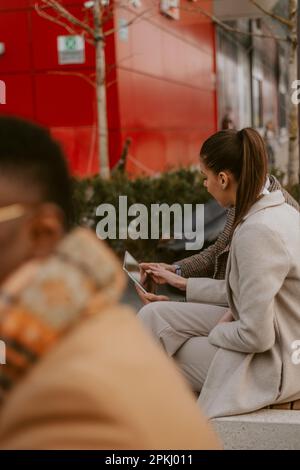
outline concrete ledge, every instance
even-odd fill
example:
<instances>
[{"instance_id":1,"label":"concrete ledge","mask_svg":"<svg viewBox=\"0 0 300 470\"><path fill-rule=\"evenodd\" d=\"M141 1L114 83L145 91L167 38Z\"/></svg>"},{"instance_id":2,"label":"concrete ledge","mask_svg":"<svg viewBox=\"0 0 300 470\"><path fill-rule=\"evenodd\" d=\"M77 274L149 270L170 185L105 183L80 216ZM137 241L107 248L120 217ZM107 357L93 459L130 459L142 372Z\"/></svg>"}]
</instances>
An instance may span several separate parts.
<instances>
[{"instance_id":1,"label":"concrete ledge","mask_svg":"<svg viewBox=\"0 0 300 470\"><path fill-rule=\"evenodd\" d=\"M217 418L210 421L223 441L225 450L300 450L300 411L270 410L263 410L253 413L229 417Z\"/></svg>"}]
</instances>

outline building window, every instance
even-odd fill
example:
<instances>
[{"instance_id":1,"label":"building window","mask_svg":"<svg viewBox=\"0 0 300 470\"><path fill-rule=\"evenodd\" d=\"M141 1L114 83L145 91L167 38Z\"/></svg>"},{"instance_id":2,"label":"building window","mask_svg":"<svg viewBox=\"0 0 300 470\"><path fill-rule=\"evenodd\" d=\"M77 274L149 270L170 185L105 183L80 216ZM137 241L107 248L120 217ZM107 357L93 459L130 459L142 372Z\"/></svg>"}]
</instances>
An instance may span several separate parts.
<instances>
[{"instance_id":1,"label":"building window","mask_svg":"<svg viewBox=\"0 0 300 470\"><path fill-rule=\"evenodd\" d=\"M179 8L180 4L180 0L161 0L160 3L160 9L161 13L168 17L168 18L176 20L179 20L180 16Z\"/></svg>"},{"instance_id":2,"label":"building window","mask_svg":"<svg viewBox=\"0 0 300 470\"><path fill-rule=\"evenodd\" d=\"M287 111L288 107L287 105L288 87L288 73L286 65L286 61L284 53L284 50L279 50L279 107L279 128L287 128Z\"/></svg>"},{"instance_id":3,"label":"building window","mask_svg":"<svg viewBox=\"0 0 300 470\"><path fill-rule=\"evenodd\" d=\"M279 95L279 127L282 128L286 128L287 126L287 113L286 96L287 95L280 92Z\"/></svg>"},{"instance_id":4,"label":"building window","mask_svg":"<svg viewBox=\"0 0 300 470\"><path fill-rule=\"evenodd\" d=\"M263 99L262 84L262 80L255 77L253 77L253 124L255 128L262 128L263 126Z\"/></svg>"}]
</instances>

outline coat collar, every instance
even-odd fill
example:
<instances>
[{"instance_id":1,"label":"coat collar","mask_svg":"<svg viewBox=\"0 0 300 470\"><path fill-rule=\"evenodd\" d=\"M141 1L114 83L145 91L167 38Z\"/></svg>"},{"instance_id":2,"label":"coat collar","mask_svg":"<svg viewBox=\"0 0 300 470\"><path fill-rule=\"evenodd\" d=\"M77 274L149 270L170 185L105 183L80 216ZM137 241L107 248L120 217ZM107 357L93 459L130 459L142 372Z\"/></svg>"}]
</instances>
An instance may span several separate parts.
<instances>
[{"instance_id":1,"label":"coat collar","mask_svg":"<svg viewBox=\"0 0 300 470\"><path fill-rule=\"evenodd\" d=\"M279 190L263 195L250 209L247 214L243 217L243 221L259 211L266 209L266 208L281 205L285 203L285 199L281 191Z\"/></svg>"},{"instance_id":2,"label":"coat collar","mask_svg":"<svg viewBox=\"0 0 300 470\"><path fill-rule=\"evenodd\" d=\"M0 368L0 410L2 406L2 401L19 380L38 361L66 334L81 321L88 316L104 312L117 303L123 292L125 285L125 276L119 265L119 261L103 241L98 240L93 232L82 228L76 228L62 239L52 254L47 259L28 262L17 269L1 286L3 300L0 299L0 338L4 338L7 343L7 355L10 359L10 368Z\"/></svg>"}]
</instances>

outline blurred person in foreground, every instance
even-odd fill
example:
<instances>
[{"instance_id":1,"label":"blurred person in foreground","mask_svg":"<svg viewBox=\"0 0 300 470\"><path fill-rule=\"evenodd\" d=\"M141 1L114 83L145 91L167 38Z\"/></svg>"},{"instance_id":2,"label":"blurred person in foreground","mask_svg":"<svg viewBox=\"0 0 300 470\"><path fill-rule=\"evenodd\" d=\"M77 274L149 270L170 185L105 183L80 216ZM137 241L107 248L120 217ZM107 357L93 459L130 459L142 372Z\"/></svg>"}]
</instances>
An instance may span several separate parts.
<instances>
[{"instance_id":1,"label":"blurred person in foreground","mask_svg":"<svg viewBox=\"0 0 300 470\"><path fill-rule=\"evenodd\" d=\"M6 363L0 370L0 449L218 449L221 445L199 410L192 394L173 365L157 347L136 319L130 308L118 304L125 282L123 273L115 256L92 232L79 228L70 231L71 207L71 194L70 179L62 151L46 130L38 126L15 118L0 117L0 338L5 342L7 350Z\"/></svg>"}]
</instances>

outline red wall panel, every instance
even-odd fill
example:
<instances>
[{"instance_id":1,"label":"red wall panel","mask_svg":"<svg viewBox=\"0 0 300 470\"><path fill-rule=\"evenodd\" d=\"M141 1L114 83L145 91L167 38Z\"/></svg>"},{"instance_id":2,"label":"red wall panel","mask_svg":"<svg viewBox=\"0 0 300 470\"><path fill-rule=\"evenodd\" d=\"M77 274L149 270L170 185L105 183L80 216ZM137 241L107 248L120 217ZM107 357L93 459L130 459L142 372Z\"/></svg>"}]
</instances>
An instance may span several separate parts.
<instances>
[{"instance_id":1,"label":"red wall panel","mask_svg":"<svg viewBox=\"0 0 300 470\"><path fill-rule=\"evenodd\" d=\"M31 3L31 0L0 0L0 10L4 10L11 9L9 10L19 9L23 9L29 7Z\"/></svg>"},{"instance_id":2,"label":"red wall panel","mask_svg":"<svg viewBox=\"0 0 300 470\"><path fill-rule=\"evenodd\" d=\"M1 73L0 78L5 82L6 86L6 105L0 105L0 112L6 114L11 114L18 115L21 117L33 120L35 119L34 109L33 90L33 85L31 76L28 74L13 74L7 75Z\"/></svg>"},{"instance_id":3,"label":"red wall panel","mask_svg":"<svg viewBox=\"0 0 300 470\"><path fill-rule=\"evenodd\" d=\"M157 6L150 0L143 0L143 7L151 5L153 11L145 18L141 18L128 28L128 39L121 41L119 31L108 37L106 44L108 117L110 162L112 167L118 160L127 136L132 139L129 155L128 169L134 173L160 171L164 169L197 161L198 151L202 141L217 128L216 115L214 28L210 21L202 16L181 11L180 21L172 21L161 15ZM1 106L0 112L12 113L33 119L50 127L54 135L62 142L74 173L84 175L97 172L99 167L97 150L95 90L86 80L94 70L94 47L86 43L86 62L81 65L59 65L57 54L57 36L68 34L65 29L38 16L33 7L35 0L0 0L0 41L5 42L7 50L4 56L0 57L0 79L5 80L7 87L7 105ZM69 6L73 14L83 18L82 0L63 0L63 4ZM106 29L118 26L119 19L130 18L130 12L118 9ZM204 8L211 8L211 0L199 0L198 4Z\"/></svg>"},{"instance_id":4,"label":"red wall panel","mask_svg":"<svg viewBox=\"0 0 300 470\"><path fill-rule=\"evenodd\" d=\"M29 21L30 19L28 11L24 10L25 11L6 11L0 13L0 41L5 44L5 53L0 56L0 74L10 72L18 72L29 71L31 66L30 61L30 26Z\"/></svg>"},{"instance_id":5,"label":"red wall panel","mask_svg":"<svg viewBox=\"0 0 300 470\"><path fill-rule=\"evenodd\" d=\"M24 9L30 7L34 7L34 5L40 0L0 0L0 10L8 10ZM62 5L65 6L83 5L83 0L59 0Z\"/></svg>"},{"instance_id":6,"label":"red wall panel","mask_svg":"<svg viewBox=\"0 0 300 470\"><path fill-rule=\"evenodd\" d=\"M60 141L69 161L69 164L73 172L76 176L94 174L98 172L99 164L96 149L97 151L96 134L96 126L90 127L91 126L61 127L54 127L51 129L52 135Z\"/></svg>"},{"instance_id":7,"label":"red wall panel","mask_svg":"<svg viewBox=\"0 0 300 470\"><path fill-rule=\"evenodd\" d=\"M80 65L76 64L59 65L58 61L57 44L57 37L61 35L67 35L69 34L66 29L41 17L36 12L32 12L32 19L33 57L35 69L39 70L43 69L45 70L58 69L64 71L81 69L93 67L95 62L94 57L94 46L86 42L85 47L85 56L86 60L84 64ZM73 14L80 19L83 19L82 7L69 7L68 10Z\"/></svg>"},{"instance_id":8,"label":"red wall panel","mask_svg":"<svg viewBox=\"0 0 300 470\"><path fill-rule=\"evenodd\" d=\"M93 109L93 103L95 106L95 88L88 83L80 76L67 75L60 75L44 72L46 73L36 73L35 78L36 108L36 119L46 125L54 127L63 126L73 126L92 125L96 119L95 109Z\"/></svg>"},{"instance_id":9,"label":"red wall panel","mask_svg":"<svg viewBox=\"0 0 300 470\"><path fill-rule=\"evenodd\" d=\"M95 69L95 48L86 42L85 64L63 65L58 64L57 43L57 36L70 34L64 28L39 16L34 9L35 0L22 0L8 1L0 0L0 40L6 44L6 53L0 57L0 79L5 80L7 92L7 105L1 105L0 112L18 115L29 118L49 127L65 148L72 169L75 174L87 175L99 171L97 148L96 124L97 120L95 87L87 82L93 80ZM121 154L120 129L115 68L111 68L108 79L112 84L107 91L110 104L108 111L109 141L111 164L115 163ZM79 18L83 18L82 0L63 0L63 5L68 6L71 12ZM115 64L114 38L113 34L107 41L106 49L108 62ZM113 25L111 20L107 26L110 29Z\"/></svg>"},{"instance_id":10,"label":"red wall panel","mask_svg":"<svg viewBox=\"0 0 300 470\"><path fill-rule=\"evenodd\" d=\"M210 20L196 13L187 13L181 9L179 21L170 20L161 15L157 8L129 27L127 40L116 34L116 40L121 128L123 141L130 136L132 140L128 162L128 170L134 174L142 172L150 174L156 171L197 162L199 149L203 141L217 129L217 119L215 77L215 47L214 28ZM130 13L116 10L117 21L131 18ZM212 2L198 0L197 5L210 10L212 6ZM154 6L151 1L144 0L144 8ZM192 3L181 0L189 9Z\"/></svg>"}]
</instances>

